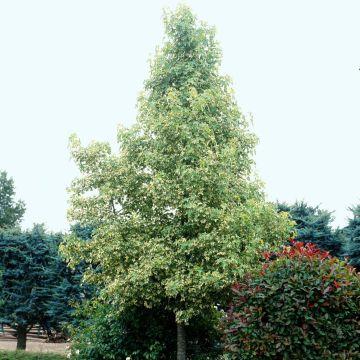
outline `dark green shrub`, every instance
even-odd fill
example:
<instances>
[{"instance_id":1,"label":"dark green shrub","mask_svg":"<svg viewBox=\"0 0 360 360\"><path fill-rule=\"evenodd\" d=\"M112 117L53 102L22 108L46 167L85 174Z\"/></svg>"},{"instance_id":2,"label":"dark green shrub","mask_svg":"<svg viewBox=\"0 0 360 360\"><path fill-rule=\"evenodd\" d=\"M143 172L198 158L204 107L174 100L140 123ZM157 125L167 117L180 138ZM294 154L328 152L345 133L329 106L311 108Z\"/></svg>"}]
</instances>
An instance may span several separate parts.
<instances>
[{"instance_id":1,"label":"dark green shrub","mask_svg":"<svg viewBox=\"0 0 360 360\"><path fill-rule=\"evenodd\" d=\"M233 303L224 320L225 334L225 347L228 359L360 359L360 278L353 268L321 251L314 245L293 241L291 246L276 255L276 260L270 261L274 254L264 254L268 261L264 263L262 271L255 275L249 275L244 282L235 285Z\"/></svg>"},{"instance_id":2,"label":"dark green shrub","mask_svg":"<svg viewBox=\"0 0 360 360\"><path fill-rule=\"evenodd\" d=\"M176 325L172 313L162 309L149 309L142 307L134 307L119 314L112 305L97 304L81 310L77 315L83 317L72 329L72 359L81 360L94 360L125 359L129 356L132 360L143 359L164 359L168 360L176 359ZM196 318L187 328L188 344L188 352L191 359L215 359L221 350L220 345L221 341L219 331L215 328L219 320L219 314L214 308L214 313L201 317Z\"/></svg>"}]
</instances>

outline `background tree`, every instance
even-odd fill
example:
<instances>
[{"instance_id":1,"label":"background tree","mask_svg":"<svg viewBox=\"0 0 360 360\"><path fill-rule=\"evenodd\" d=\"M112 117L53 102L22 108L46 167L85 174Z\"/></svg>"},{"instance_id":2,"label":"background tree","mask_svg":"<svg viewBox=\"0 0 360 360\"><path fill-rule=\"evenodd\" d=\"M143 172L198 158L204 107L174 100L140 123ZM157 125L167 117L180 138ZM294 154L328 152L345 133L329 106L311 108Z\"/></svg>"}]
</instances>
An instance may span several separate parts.
<instances>
[{"instance_id":1,"label":"background tree","mask_svg":"<svg viewBox=\"0 0 360 360\"><path fill-rule=\"evenodd\" d=\"M17 349L26 349L26 333L34 324L40 324L51 336L51 329L59 329L64 322L69 321L71 312L70 301L79 299L80 289L79 284L80 276L76 276L67 268L65 263L58 253L58 245L62 238L61 234L47 234L42 225L35 225L32 230L23 232L19 229L9 229L0 231L0 282L1 286L0 291L0 323L4 323L16 330L17 334Z\"/></svg>"},{"instance_id":2,"label":"background tree","mask_svg":"<svg viewBox=\"0 0 360 360\"><path fill-rule=\"evenodd\" d=\"M195 316L207 311L227 296L229 287L249 269L258 265L258 251L271 247L288 233L288 222L278 215L272 205L266 204L260 183L254 179L252 157L257 139L249 130L247 121L238 109L228 77L219 75L221 53L214 37L214 29L198 21L187 7L181 6L173 13L166 14L164 23L167 37L164 47L158 50L151 64L150 77L139 100L139 114L137 123L130 130L120 129L118 135L121 152L114 156L108 144L94 143L84 149L76 137L71 138L72 155L83 175L72 183L70 219L83 225L92 224L96 227L91 241L80 241L74 237L69 237L64 251L71 260L72 265L83 259L100 266L97 273L90 267L84 278L99 285L104 299L118 305L122 310L126 306L154 307L165 304L166 309L172 312L177 326L177 359L185 359L185 325Z\"/></svg>"},{"instance_id":3,"label":"background tree","mask_svg":"<svg viewBox=\"0 0 360 360\"><path fill-rule=\"evenodd\" d=\"M295 239L302 242L316 244L321 249L329 252L334 256L340 256L342 243L339 231L334 231L331 227L331 223L334 219L332 213L326 210L321 209L317 206L313 207L309 205L306 202L303 201L297 202L291 205L284 203L277 203L277 208L281 211L286 211L295 222L296 235Z\"/></svg>"},{"instance_id":4,"label":"background tree","mask_svg":"<svg viewBox=\"0 0 360 360\"><path fill-rule=\"evenodd\" d=\"M67 331L68 325L74 321L73 314L76 306L83 306L83 301L91 298L95 293L93 287L82 282L82 278L84 273L85 265L81 263L75 269L70 269L62 255L58 253L59 246L63 240L62 234L50 234L49 237L53 255L54 253L53 261L51 264L51 268L54 278L53 282L54 286L51 290L51 298L47 303L47 309L46 313L49 319L49 328L53 329L57 332L62 334ZM89 226L85 227L80 227L78 223L71 227L70 233L75 235L81 239L86 240L90 240L93 229Z\"/></svg>"},{"instance_id":5,"label":"background tree","mask_svg":"<svg viewBox=\"0 0 360 360\"><path fill-rule=\"evenodd\" d=\"M24 214L25 210L25 204L21 201L15 201L14 198L15 194L14 185L13 179L8 177L6 171L1 171L0 174L0 228L10 228L15 226L19 224Z\"/></svg>"},{"instance_id":6,"label":"background tree","mask_svg":"<svg viewBox=\"0 0 360 360\"><path fill-rule=\"evenodd\" d=\"M50 250L45 238L42 226L35 226L31 232L21 232L19 229L3 231L0 234L0 261L3 267L1 297L3 301L3 305L0 309L0 322L8 325L17 330L17 349L26 349L26 334L29 328L36 323L46 323L46 304L50 296L50 289L52 285L52 275L49 270L49 265L51 261L51 255Z\"/></svg>"},{"instance_id":7,"label":"background tree","mask_svg":"<svg viewBox=\"0 0 360 360\"><path fill-rule=\"evenodd\" d=\"M348 224L343 230L346 237L346 241L343 248L343 255L349 258L349 264L355 267L360 272L360 205L356 206L348 209L352 212L352 218L349 219Z\"/></svg>"}]
</instances>

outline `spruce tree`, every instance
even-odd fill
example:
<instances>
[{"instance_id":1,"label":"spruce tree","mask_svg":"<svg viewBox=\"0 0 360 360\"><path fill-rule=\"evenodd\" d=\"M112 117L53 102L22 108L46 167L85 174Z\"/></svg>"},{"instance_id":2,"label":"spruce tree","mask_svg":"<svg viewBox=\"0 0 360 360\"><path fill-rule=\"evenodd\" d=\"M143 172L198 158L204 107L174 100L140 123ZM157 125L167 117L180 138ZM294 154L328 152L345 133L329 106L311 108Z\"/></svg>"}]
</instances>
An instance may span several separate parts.
<instances>
[{"instance_id":1,"label":"spruce tree","mask_svg":"<svg viewBox=\"0 0 360 360\"><path fill-rule=\"evenodd\" d=\"M0 174L0 229L5 228L10 228L15 226L19 224L24 214L25 210L25 206L24 202L20 201L15 202L14 198L15 194L14 183L13 179L8 177L6 171L1 171Z\"/></svg>"},{"instance_id":2,"label":"spruce tree","mask_svg":"<svg viewBox=\"0 0 360 360\"><path fill-rule=\"evenodd\" d=\"M346 236L346 241L343 248L343 255L349 258L349 264L355 267L360 272L360 205L355 206L348 209L352 212L352 218L349 218L348 225L342 230Z\"/></svg>"},{"instance_id":3,"label":"spruce tree","mask_svg":"<svg viewBox=\"0 0 360 360\"><path fill-rule=\"evenodd\" d=\"M288 222L278 215L273 207L265 202L260 183L255 178L253 172L253 156L257 139L249 130L247 121L237 106L229 78L219 74L221 54L213 28L199 22L187 7L181 5L176 11L165 15L166 40L162 49L158 49L150 67L150 77L145 83L145 88L139 99L137 123L130 129L119 128L118 136L120 154L112 154L109 144L93 143L85 149L74 135L71 139L72 155L82 174L72 182L70 220L78 221L83 225L92 224L95 228L91 241L82 241L70 236L63 250L74 266L80 259L99 265L97 273L90 266L85 278L99 285L103 298L123 309L127 306L155 307L163 304L173 314L177 327L177 359L186 359L186 324L197 314L206 312L226 296L231 285L250 269L257 266L259 250L273 247L288 232Z\"/></svg>"},{"instance_id":4,"label":"spruce tree","mask_svg":"<svg viewBox=\"0 0 360 360\"><path fill-rule=\"evenodd\" d=\"M291 205L284 203L278 203L277 206L278 210L282 212L287 212L295 223L296 234L295 239L302 242L315 244L321 249L325 251L329 251L332 256L340 256L341 252L341 243L339 233L338 231L333 231L331 227L331 223L333 219L332 213L326 210L320 209L319 206L313 207L309 205L306 202L302 201L300 202L296 202Z\"/></svg>"},{"instance_id":5,"label":"spruce tree","mask_svg":"<svg viewBox=\"0 0 360 360\"><path fill-rule=\"evenodd\" d=\"M54 284L54 275L52 266L53 260L53 255L44 230L42 226L36 225L31 231L23 232L19 229L4 230L0 232L0 269L2 269L1 277L0 302L2 302L0 309L0 323L6 324L16 330L17 334L17 349L22 350L26 348L26 335L28 330L35 324L39 324L46 328L49 326L49 318L47 314L48 307L48 303L51 298Z\"/></svg>"},{"instance_id":6,"label":"spruce tree","mask_svg":"<svg viewBox=\"0 0 360 360\"><path fill-rule=\"evenodd\" d=\"M51 290L51 298L47 303L47 309L46 314L49 319L49 326L57 332L63 333L68 325L74 320L72 315L75 310L75 306L81 306L82 302L90 298L95 292L92 286L86 284L82 284L82 279L85 267L84 264L79 264L76 268L72 269L68 267L66 262L62 255L58 253L58 248L63 240L63 234L57 234L53 235L49 235L51 245L53 248L54 257L51 265L52 271L54 275L53 286ZM90 226L82 227L77 224L71 227L70 234L74 234L79 238L85 240L90 240L93 229Z\"/></svg>"}]
</instances>

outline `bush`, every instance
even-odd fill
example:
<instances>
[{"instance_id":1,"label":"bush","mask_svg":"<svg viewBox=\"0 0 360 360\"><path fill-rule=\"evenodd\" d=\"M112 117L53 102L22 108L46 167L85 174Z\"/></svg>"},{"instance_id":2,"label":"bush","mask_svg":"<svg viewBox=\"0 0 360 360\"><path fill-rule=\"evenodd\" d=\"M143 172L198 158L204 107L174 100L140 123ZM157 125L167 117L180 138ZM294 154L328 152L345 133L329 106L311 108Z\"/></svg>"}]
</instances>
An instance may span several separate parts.
<instances>
[{"instance_id":1,"label":"bush","mask_svg":"<svg viewBox=\"0 0 360 360\"><path fill-rule=\"evenodd\" d=\"M233 303L224 319L225 341L225 349L228 359L352 359L360 359L360 321L359 317L360 305L360 276L344 262L330 256L327 252L320 251L315 245L292 241L292 246L284 248L282 252L275 254L264 253L266 261L261 272L255 275L249 275L243 282L235 285Z\"/></svg>"},{"instance_id":2,"label":"bush","mask_svg":"<svg viewBox=\"0 0 360 360\"><path fill-rule=\"evenodd\" d=\"M129 356L131 360L144 359L164 359L168 360L176 359L176 326L173 313L160 308L154 309L149 309L142 307L132 307L121 313L117 312L113 306L105 304L97 304L78 311L77 316L82 317L72 329L71 359L82 360L93 360L124 359ZM220 351L221 337L215 326L219 321L218 313L214 308L214 313L194 319L194 323L190 324L187 329L188 343L188 352L192 359L215 359Z\"/></svg>"}]
</instances>

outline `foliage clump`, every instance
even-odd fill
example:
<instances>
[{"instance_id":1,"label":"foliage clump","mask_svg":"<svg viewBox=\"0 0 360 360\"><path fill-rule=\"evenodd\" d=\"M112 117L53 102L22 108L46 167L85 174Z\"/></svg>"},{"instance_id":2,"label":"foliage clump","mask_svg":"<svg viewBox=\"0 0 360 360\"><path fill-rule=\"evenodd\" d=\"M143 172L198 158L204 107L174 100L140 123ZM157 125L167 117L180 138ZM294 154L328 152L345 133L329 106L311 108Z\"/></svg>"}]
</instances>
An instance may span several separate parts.
<instances>
[{"instance_id":1,"label":"foliage clump","mask_svg":"<svg viewBox=\"0 0 360 360\"><path fill-rule=\"evenodd\" d=\"M248 276L244 282L238 283L233 288L234 293L233 302L224 321L226 351L231 359L344 359L356 359L360 357L360 276L347 263L331 256L326 252L319 250L315 245L292 241L292 246L286 247L278 254L264 253L266 260L260 273ZM275 255L276 259L271 261Z\"/></svg>"},{"instance_id":2,"label":"foliage clump","mask_svg":"<svg viewBox=\"0 0 360 360\"><path fill-rule=\"evenodd\" d=\"M150 309L142 307L132 307L120 312L113 305L90 302L81 306L77 310L74 324L71 331L72 344L71 349L72 359L81 360L99 360L122 359L129 357L134 360L151 359L176 359L176 327L173 313L161 307ZM189 325L187 329L188 341L187 348L188 356L192 359L197 360L209 358L214 359L222 352L220 331L218 327L220 312L214 309L212 313L196 317Z\"/></svg>"}]
</instances>

